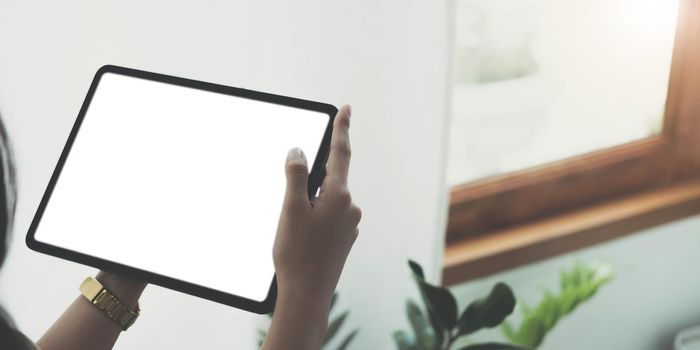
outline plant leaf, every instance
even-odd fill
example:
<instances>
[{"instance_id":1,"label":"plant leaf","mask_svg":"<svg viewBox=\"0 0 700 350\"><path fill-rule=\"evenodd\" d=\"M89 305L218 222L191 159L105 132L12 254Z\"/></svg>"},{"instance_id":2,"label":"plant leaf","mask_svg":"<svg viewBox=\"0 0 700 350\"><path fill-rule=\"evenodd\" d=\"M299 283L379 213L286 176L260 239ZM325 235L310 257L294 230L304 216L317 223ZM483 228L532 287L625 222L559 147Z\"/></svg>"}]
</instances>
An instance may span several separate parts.
<instances>
[{"instance_id":1,"label":"plant leaf","mask_svg":"<svg viewBox=\"0 0 700 350\"><path fill-rule=\"evenodd\" d=\"M359 330L355 329L345 337L338 347L337 350L343 350L347 348L354 338L359 332Z\"/></svg>"},{"instance_id":2,"label":"plant leaf","mask_svg":"<svg viewBox=\"0 0 700 350\"><path fill-rule=\"evenodd\" d=\"M258 340L259 348L261 348L267 336L267 332L262 330L258 330Z\"/></svg>"},{"instance_id":3,"label":"plant leaf","mask_svg":"<svg viewBox=\"0 0 700 350\"><path fill-rule=\"evenodd\" d=\"M435 313L435 312L429 309L428 312L429 318L434 331L435 337L435 349L440 349L441 345L442 345L445 338L445 334L446 330L442 322L439 318Z\"/></svg>"},{"instance_id":4,"label":"plant leaf","mask_svg":"<svg viewBox=\"0 0 700 350\"><path fill-rule=\"evenodd\" d=\"M418 281L425 302L428 307L428 312L434 316L443 327L442 330L450 330L456 326L457 322L457 304L455 299L451 292L448 289L431 285L423 281Z\"/></svg>"},{"instance_id":5,"label":"plant leaf","mask_svg":"<svg viewBox=\"0 0 700 350\"><path fill-rule=\"evenodd\" d=\"M406 304L406 313L414 333L414 338L418 346L423 349L431 349L435 347L435 335L431 326L429 325L427 320L419 306L414 301L409 299Z\"/></svg>"},{"instance_id":6,"label":"plant leaf","mask_svg":"<svg viewBox=\"0 0 700 350\"><path fill-rule=\"evenodd\" d=\"M560 315L560 311L559 306L556 299L547 291L544 296L541 306L541 318L543 326L545 332L547 332L555 325L558 320Z\"/></svg>"},{"instance_id":7,"label":"plant leaf","mask_svg":"<svg viewBox=\"0 0 700 350\"><path fill-rule=\"evenodd\" d=\"M424 273L422 268L419 264L414 261L409 259L408 262L409 266L414 274L422 279L424 279Z\"/></svg>"},{"instance_id":8,"label":"plant leaf","mask_svg":"<svg viewBox=\"0 0 700 350\"><path fill-rule=\"evenodd\" d=\"M413 276L421 295L423 302L427 309L429 318L435 334L435 344L438 346L443 343L445 332L450 330L456 322L457 308L456 302L450 292L445 289L433 286L425 282L423 270L420 265L410 259L408 262L409 266L413 272ZM452 326L448 326L451 322Z\"/></svg>"},{"instance_id":9,"label":"plant leaf","mask_svg":"<svg viewBox=\"0 0 700 350\"><path fill-rule=\"evenodd\" d=\"M511 289L505 283L497 283L486 297L472 302L464 311L460 317L458 335L463 335L470 334L482 328L492 328L500 324L506 317L512 313L515 306L515 298Z\"/></svg>"},{"instance_id":10,"label":"plant leaf","mask_svg":"<svg viewBox=\"0 0 700 350\"><path fill-rule=\"evenodd\" d=\"M459 349L460 350L527 350L531 349L515 345L502 343L483 343L479 344L474 344L468 345Z\"/></svg>"},{"instance_id":11,"label":"plant leaf","mask_svg":"<svg viewBox=\"0 0 700 350\"><path fill-rule=\"evenodd\" d=\"M561 290L566 290L572 287L572 284L570 276L568 272L564 270L563 269L560 273L560 286Z\"/></svg>"},{"instance_id":12,"label":"plant leaf","mask_svg":"<svg viewBox=\"0 0 700 350\"><path fill-rule=\"evenodd\" d=\"M345 311L335 318L329 323L326 335L323 343L324 345L331 341L341 327L344 322L349 314L349 311Z\"/></svg>"},{"instance_id":13,"label":"plant leaf","mask_svg":"<svg viewBox=\"0 0 700 350\"><path fill-rule=\"evenodd\" d=\"M559 294L560 312L564 315L570 313L576 306L579 300L578 301L577 289L568 289Z\"/></svg>"},{"instance_id":14,"label":"plant leaf","mask_svg":"<svg viewBox=\"0 0 700 350\"><path fill-rule=\"evenodd\" d=\"M393 339L394 339L398 349L401 350L410 350L416 347L409 342L409 339L407 335L404 331L397 331L393 333Z\"/></svg>"},{"instance_id":15,"label":"plant leaf","mask_svg":"<svg viewBox=\"0 0 700 350\"><path fill-rule=\"evenodd\" d=\"M516 337L515 329L511 323L507 321L504 321L501 325L501 329L503 333L507 339L512 339Z\"/></svg>"},{"instance_id":16,"label":"plant leaf","mask_svg":"<svg viewBox=\"0 0 700 350\"><path fill-rule=\"evenodd\" d=\"M571 313L579 306L591 298L601 286L609 282L613 276L610 266L606 264L590 266L576 261L571 269L560 272L560 292L555 294L545 291L542 299L538 305L531 310L522 310L523 319L517 331L513 328L508 329L504 327L500 329L510 342L536 348L543 342L547 334L553 329L560 319Z\"/></svg>"},{"instance_id":17,"label":"plant leaf","mask_svg":"<svg viewBox=\"0 0 700 350\"><path fill-rule=\"evenodd\" d=\"M508 339L513 342L536 349L542 342L546 334L545 330L543 328L543 323L540 318L538 314L534 313L530 318L525 319L521 325L519 330L517 339Z\"/></svg>"},{"instance_id":18,"label":"plant leaf","mask_svg":"<svg viewBox=\"0 0 700 350\"><path fill-rule=\"evenodd\" d=\"M330 305L329 311L331 311L335 305L338 298L338 293L336 292L334 292Z\"/></svg>"},{"instance_id":19,"label":"plant leaf","mask_svg":"<svg viewBox=\"0 0 700 350\"><path fill-rule=\"evenodd\" d=\"M521 313L526 317L530 315L532 313L532 309L531 308L528 304L523 301L519 301L521 302L517 302L517 304Z\"/></svg>"}]
</instances>

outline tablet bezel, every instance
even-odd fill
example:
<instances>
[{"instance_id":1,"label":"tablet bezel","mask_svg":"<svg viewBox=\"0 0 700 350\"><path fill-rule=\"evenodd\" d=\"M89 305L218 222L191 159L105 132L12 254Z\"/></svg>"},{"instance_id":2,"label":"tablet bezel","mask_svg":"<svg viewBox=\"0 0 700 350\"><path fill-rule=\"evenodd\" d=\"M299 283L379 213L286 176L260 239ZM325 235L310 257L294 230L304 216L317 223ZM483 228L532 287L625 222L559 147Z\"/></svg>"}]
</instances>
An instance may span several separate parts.
<instances>
[{"instance_id":1,"label":"tablet bezel","mask_svg":"<svg viewBox=\"0 0 700 350\"><path fill-rule=\"evenodd\" d=\"M129 266L35 240L35 233L61 172L102 76L107 73L111 73L133 77L239 97L265 102L324 113L329 116L328 123L315 160L310 171L308 184L309 198L313 198L325 175L325 165L328 159L333 121L338 110L334 105L295 98L178 77L112 65L106 65L97 70L78 115L29 228L26 238L26 244L32 250L118 274L224 304L259 314L270 313L274 307L277 291L275 274L273 274L268 293L264 301L257 301L174 278Z\"/></svg>"}]
</instances>

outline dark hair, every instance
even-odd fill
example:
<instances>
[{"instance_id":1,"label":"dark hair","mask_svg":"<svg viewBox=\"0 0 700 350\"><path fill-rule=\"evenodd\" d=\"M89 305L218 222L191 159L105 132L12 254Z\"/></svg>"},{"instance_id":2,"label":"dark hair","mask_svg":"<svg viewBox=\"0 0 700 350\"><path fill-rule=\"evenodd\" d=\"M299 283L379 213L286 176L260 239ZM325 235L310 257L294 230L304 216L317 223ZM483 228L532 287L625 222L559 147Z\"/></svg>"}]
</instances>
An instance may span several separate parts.
<instances>
[{"instance_id":1,"label":"dark hair","mask_svg":"<svg viewBox=\"0 0 700 350\"><path fill-rule=\"evenodd\" d=\"M12 227L16 205L16 182L14 161L12 155L10 144L4 124L0 118L0 266L1 268L7 254L8 244L8 240ZM5 349L30 349L32 348L27 338L17 331L14 325L6 311L0 307L0 348Z\"/></svg>"},{"instance_id":2,"label":"dark hair","mask_svg":"<svg viewBox=\"0 0 700 350\"><path fill-rule=\"evenodd\" d=\"M9 139L4 124L0 118L0 268L3 264L7 253L8 238L11 231L13 222L16 205L16 181L14 160L12 156Z\"/></svg>"}]
</instances>

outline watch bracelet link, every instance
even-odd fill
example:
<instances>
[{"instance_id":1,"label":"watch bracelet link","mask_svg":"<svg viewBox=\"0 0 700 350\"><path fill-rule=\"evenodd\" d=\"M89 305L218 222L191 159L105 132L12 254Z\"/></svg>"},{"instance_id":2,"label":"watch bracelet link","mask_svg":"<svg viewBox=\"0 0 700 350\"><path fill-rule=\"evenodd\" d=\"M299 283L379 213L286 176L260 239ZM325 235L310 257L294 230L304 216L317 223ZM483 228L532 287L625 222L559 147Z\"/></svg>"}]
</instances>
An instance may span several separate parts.
<instances>
[{"instance_id":1,"label":"watch bracelet link","mask_svg":"<svg viewBox=\"0 0 700 350\"><path fill-rule=\"evenodd\" d=\"M132 325L133 325L140 313L139 304L132 310L115 295L95 279L89 276L80 287L81 293L99 310L108 318L118 325L124 332Z\"/></svg>"}]
</instances>

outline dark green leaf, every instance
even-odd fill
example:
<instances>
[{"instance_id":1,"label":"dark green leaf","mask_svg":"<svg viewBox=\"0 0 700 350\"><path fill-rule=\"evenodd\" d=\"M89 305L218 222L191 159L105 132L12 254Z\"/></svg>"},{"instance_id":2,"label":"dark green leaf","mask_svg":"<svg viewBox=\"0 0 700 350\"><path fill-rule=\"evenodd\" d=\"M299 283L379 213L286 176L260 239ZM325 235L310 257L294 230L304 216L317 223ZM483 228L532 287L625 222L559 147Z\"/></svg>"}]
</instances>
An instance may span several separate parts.
<instances>
[{"instance_id":1,"label":"dark green leaf","mask_svg":"<svg viewBox=\"0 0 700 350\"><path fill-rule=\"evenodd\" d=\"M414 301L409 299L406 304L406 310L407 316L414 332L416 343L423 349L431 349L435 347L435 335L433 329L428 323L428 321L420 308Z\"/></svg>"},{"instance_id":2,"label":"dark green leaf","mask_svg":"<svg viewBox=\"0 0 700 350\"><path fill-rule=\"evenodd\" d=\"M412 259L407 262L413 273L416 282L419 288L422 299L427 309L429 318L435 334L435 344L442 344L446 333L456 325L457 309L456 301L452 295L447 289L431 285L425 282L425 276L422 267Z\"/></svg>"},{"instance_id":3,"label":"dark green leaf","mask_svg":"<svg viewBox=\"0 0 700 350\"><path fill-rule=\"evenodd\" d=\"M329 310L332 310L335 305L336 302L338 297L338 293L336 292L334 292L333 296L331 301Z\"/></svg>"},{"instance_id":4,"label":"dark green leaf","mask_svg":"<svg viewBox=\"0 0 700 350\"><path fill-rule=\"evenodd\" d=\"M329 323L325 339L324 340L324 345L331 341L332 339L341 327L344 322L349 314L349 311L345 311L338 316Z\"/></svg>"},{"instance_id":5,"label":"dark green leaf","mask_svg":"<svg viewBox=\"0 0 700 350\"><path fill-rule=\"evenodd\" d=\"M456 326L457 322L457 304L455 299L451 292L445 288L434 286L422 281L418 281L423 297L430 315L433 322L437 321L441 325L443 330L450 330ZM439 327L434 327L437 333Z\"/></svg>"},{"instance_id":6,"label":"dark green leaf","mask_svg":"<svg viewBox=\"0 0 700 350\"><path fill-rule=\"evenodd\" d=\"M476 344L468 345L459 349L460 350L530 350L527 348L515 345L499 343L482 343L480 344Z\"/></svg>"},{"instance_id":7,"label":"dark green leaf","mask_svg":"<svg viewBox=\"0 0 700 350\"><path fill-rule=\"evenodd\" d=\"M458 335L464 335L469 334L483 328L491 328L500 324L506 317L512 313L515 306L515 298L511 289L505 283L499 283L494 286L489 294L484 298L472 302L465 310L460 317Z\"/></svg>"},{"instance_id":8,"label":"dark green leaf","mask_svg":"<svg viewBox=\"0 0 700 350\"><path fill-rule=\"evenodd\" d=\"M434 310L428 309L429 318L433 327L434 332L435 336L435 344L439 346L435 347L438 348L441 343L442 345L445 338L446 329L439 317Z\"/></svg>"},{"instance_id":9,"label":"dark green leaf","mask_svg":"<svg viewBox=\"0 0 700 350\"><path fill-rule=\"evenodd\" d=\"M394 340L399 350L410 350L415 348L415 346L411 344L407 335L404 331L396 331L393 335Z\"/></svg>"},{"instance_id":10,"label":"dark green leaf","mask_svg":"<svg viewBox=\"0 0 700 350\"><path fill-rule=\"evenodd\" d=\"M414 274L422 279L424 279L424 273L422 267L417 263L412 260L408 260L409 267L410 267Z\"/></svg>"},{"instance_id":11,"label":"dark green leaf","mask_svg":"<svg viewBox=\"0 0 700 350\"><path fill-rule=\"evenodd\" d=\"M359 331L360 330L356 329L349 334L343 340L339 345L337 349L339 350L343 350L347 348Z\"/></svg>"},{"instance_id":12,"label":"dark green leaf","mask_svg":"<svg viewBox=\"0 0 700 350\"><path fill-rule=\"evenodd\" d=\"M262 345L267 336L267 332L266 332L262 330L258 330L258 341L259 347L262 347Z\"/></svg>"},{"instance_id":13,"label":"dark green leaf","mask_svg":"<svg viewBox=\"0 0 700 350\"><path fill-rule=\"evenodd\" d=\"M435 344L441 344L445 336L445 327L437 313L430 303L421 286L422 282L421 282L416 279L416 282L420 291L421 299L423 299L423 303L428 311L428 318L430 319L430 323L433 327L433 331L435 334Z\"/></svg>"}]
</instances>

